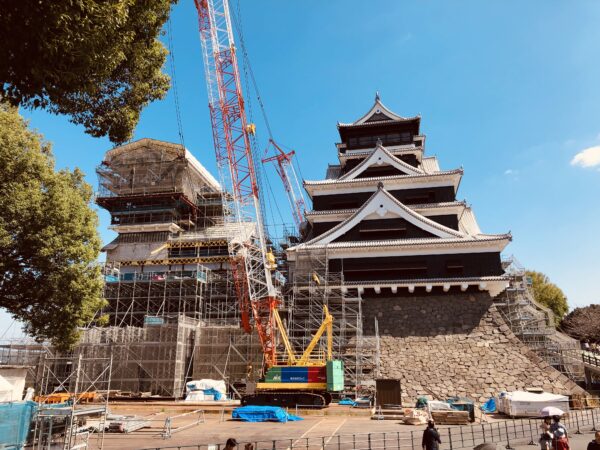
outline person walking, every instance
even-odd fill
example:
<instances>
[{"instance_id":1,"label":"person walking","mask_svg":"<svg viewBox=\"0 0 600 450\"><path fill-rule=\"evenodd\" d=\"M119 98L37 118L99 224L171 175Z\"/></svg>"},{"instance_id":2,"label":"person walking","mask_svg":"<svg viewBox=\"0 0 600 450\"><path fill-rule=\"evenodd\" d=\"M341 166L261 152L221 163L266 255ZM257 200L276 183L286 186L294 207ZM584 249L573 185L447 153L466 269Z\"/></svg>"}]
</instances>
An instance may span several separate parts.
<instances>
[{"instance_id":1,"label":"person walking","mask_svg":"<svg viewBox=\"0 0 600 450\"><path fill-rule=\"evenodd\" d=\"M551 431L551 427L552 421L550 417L545 417L540 427L542 432L539 441L541 450L551 450L552 446L553 435Z\"/></svg>"},{"instance_id":2,"label":"person walking","mask_svg":"<svg viewBox=\"0 0 600 450\"><path fill-rule=\"evenodd\" d=\"M600 450L600 431L596 431L595 434L595 439L590 442L587 447L587 450Z\"/></svg>"},{"instance_id":3,"label":"person walking","mask_svg":"<svg viewBox=\"0 0 600 450\"><path fill-rule=\"evenodd\" d=\"M225 450L233 450L237 449L238 444L235 438L231 438L227 439L224 449Z\"/></svg>"},{"instance_id":4,"label":"person walking","mask_svg":"<svg viewBox=\"0 0 600 450\"><path fill-rule=\"evenodd\" d=\"M429 420L427 428L424 431L422 439L422 446L423 450L439 450L439 446L441 443L441 441L439 433L435 427L435 424L433 420Z\"/></svg>"},{"instance_id":5,"label":"person walking","mask_svg":"<svg viewBox=\"0 0 600 450\"><path fill-rule=\"evenodd\" d=\"M564 424L562 424L560 420L562 418L559 416L553 416L553 422L550 427L553 437L553 450L570 450L569 442L568 437L568 432Z\"/></svg>"}]
</instances>

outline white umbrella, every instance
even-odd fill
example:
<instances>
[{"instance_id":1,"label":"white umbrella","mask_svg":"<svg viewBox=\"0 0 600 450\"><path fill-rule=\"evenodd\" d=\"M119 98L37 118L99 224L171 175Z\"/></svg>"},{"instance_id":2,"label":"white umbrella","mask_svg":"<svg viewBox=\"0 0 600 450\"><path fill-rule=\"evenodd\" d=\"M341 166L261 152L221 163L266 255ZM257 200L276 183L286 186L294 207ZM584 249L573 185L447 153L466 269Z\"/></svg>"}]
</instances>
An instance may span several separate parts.
<instances>
[{"instance_id":1,"label":"white umbrella","mask_svg":"<svg viewBox=\"0 0 600 450\"><path fill-rule=\"evenodd\" d=\"M565 414L562 410L556 407L551 406L547 406L540 410L540 412L541 416L545 417L554 416L561 416Z\"/></svg>"}]
</instances>

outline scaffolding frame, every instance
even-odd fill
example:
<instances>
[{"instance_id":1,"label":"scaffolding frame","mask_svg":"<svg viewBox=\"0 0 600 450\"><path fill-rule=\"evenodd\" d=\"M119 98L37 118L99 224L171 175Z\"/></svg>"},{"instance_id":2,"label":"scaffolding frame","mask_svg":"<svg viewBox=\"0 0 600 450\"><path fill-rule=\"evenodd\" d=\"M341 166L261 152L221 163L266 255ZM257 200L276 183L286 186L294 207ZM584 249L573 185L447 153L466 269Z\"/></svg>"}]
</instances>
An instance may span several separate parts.
<instances>
[{"instance_id":1,"label":"scaffolding frame","mask_svg":"<svg viewBox=\"0 0 600 450\"><path fill-rule=\"evenodd\" d=\"M350 289L345 286L343 274L338 272L330 272L327 251L299 252L294 269L288 308L288 331L292 345L298 350L305 348L312 339L314 332L318 329L324 318L323 308L326 304L333 319L333 346L334 358L344 361L345 383L348 388L357 393L363 390L370 390L376 365L376 341L363 337L362 299L356 289ZM325 353L325 343L320 341L320 351Z\"/></svg>"},{"instance_id":2,"label":"scaffolding frame","mask_svg":"<svg viewBox=\"0 0 600 450\"><path fill-rule=\"evenodd\" d=\"M103 448L113 367L113 357L112 352L105 358L88 359L81 354L59 355L48 351L41 354L38 366L41 371L39 382L39 393L37 397L38 405L31 442L32 448L37 449L48 448L58 440L63 450L88 448L90 433L81 429L81 425L90 417L97 418L96 435L97 448ZM52 397L56 394L67 394L69 402L55 405ZM99 395L101 402L93 405L84 404L97 399ZM90 372L90 367L95 367L101 365L101 371Z\"/></svg>"},{"instance_id":3,"label":"scaffolding frame","mask_svg":"<svg viewBox=\"0 0 600 450\"><path fill-rule=\"evenodd\" d=\"M577 383L585 380L585 371L583 363L580 358L572 358L573 353L580 354L580 346L578 341L558 331L554 325L554 316L551 310L535 301L531 287L531 282L527 276L526 271L513 255L502 260L505 272L509 277L509 285L503 293L494 299L495 304L498 310L513 333L526 345L533 350L547 363Z\"/></svg>"},{"instance_id":4,"label":"scaffolding frame","mask_svg":"<svg viewBox=\"0 0 600 450\"><path fill-rule=\"evenodd\" d=\"M126 395L148 392L165 397L180 398L185 389L185 383L193 378L191 370L197 333L200 322L195 319L182 315L160 317L158 321L144 323L143 327L132 326L100 328L96 327L84 329L81 341L75 350L75 355L82 355L88 363L85 367L88 373L96 374L102 371L102 364L96 363L111 354L115 361L112 379L113 390Z\"/></svg>"}]
</instances>

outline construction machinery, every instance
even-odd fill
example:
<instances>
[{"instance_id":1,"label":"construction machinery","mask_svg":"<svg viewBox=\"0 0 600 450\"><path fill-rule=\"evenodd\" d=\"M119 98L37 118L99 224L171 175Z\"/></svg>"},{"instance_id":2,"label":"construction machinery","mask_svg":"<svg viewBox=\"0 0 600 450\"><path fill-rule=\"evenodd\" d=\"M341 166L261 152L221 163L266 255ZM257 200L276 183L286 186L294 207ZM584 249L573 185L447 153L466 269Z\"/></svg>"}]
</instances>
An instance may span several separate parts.
<instances>
[{"instance_id":1,"label":"construction machinery","mask_svg":"<svg viewBox=\"0 0 600 450\"><path fill-rule=\"evenodd\" d=\"M281 294L273 285L272 260L269 256L252 143L256 127L247 120L229 9L228 0L194 0L198 14L211 121L218 169L223 187L231 190L231 195L222 196L232 202L229 209L233 214L228 219L242 225L252 222L255 226L253 231L229 244L229 261L240 306L241 326L247 332L257 331L264 356L265 381L257 384L254 394L248 393L242 400L243 404L284 405L309 404L313 406L326 406L331 400L330 392L343 390L343 369L341 361L334 361L331 356L332 339L331 316L325 308L325 319L310 344L298 359L295 355L277 308L283 303ZM326 358L314 359L312 354L325 330L328 341ZM279 362L277 356L277 335L282 338L287 354L285 361ZM313 378L309 381L309 370Z\"/></svg>"},{"instance_id":2,"label":"construction machinery","mask_svg":"<svg viewBox=\"0 0 600 450\"><path fill-rule=\"evenodd\" d=\"M332 393L339 392L344 389L344 371L342 361L333 359L332 352L333 334L332 330L333 318L329 312L327 306L324 306L324 318L321 325L300 357L296 355L290 343L285 326L276 307L272 311L282 341L285 348L285 359L268 368L263 381L256 384L255 391L246 395L242 398L242 405L269 405L288 406L303 405L313 407L325 407L332 401ZM325 353L314 355L317 345L325 332L327 343Z\"/></svg>"},{"instance_id":3,"label":"construction machinery","mask_svg":"<svg viewBox=\"0 0 600 450\"><path fill-rule=\"evenodd\" d=\"M262 159L262 163L272 162L276 163L276 170L283 183L290 205L294 222L299 233L303 222L304 222L305 202L299 180L294 169L293 163L294 149L286 153L273 139L269 139L269 145L264 153L268 153L271 147L274 149L276 154Z\"/></svg>"}]
</instances>

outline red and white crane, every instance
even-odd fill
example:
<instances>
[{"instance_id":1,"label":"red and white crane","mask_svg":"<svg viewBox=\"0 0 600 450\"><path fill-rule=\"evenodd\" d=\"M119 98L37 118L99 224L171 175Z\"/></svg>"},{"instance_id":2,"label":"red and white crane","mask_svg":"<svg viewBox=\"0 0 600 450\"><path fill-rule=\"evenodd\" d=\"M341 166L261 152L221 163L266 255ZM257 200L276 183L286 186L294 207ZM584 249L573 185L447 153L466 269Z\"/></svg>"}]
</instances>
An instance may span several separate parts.
<instances>
[{"instance_id":1,"label":"red and white crane","mask_svg":"<svg viewBox=\"0 0 600 450\"><path fill-rule=\"evenodd\" d=\"M273 286L267 252L265 232L250 137L254 132L254 125L248 123L244 103L229 9L228 0L194 0L198 15L214 143L218 168L224 188L231 188L233 217L238 224L242 242L230 242L231 263L236 290L240 303L243 328L250 333L252 329L249 315L252 314L265 357L266 365L271 366L276 363L276 326L272 312L280 300L280 295ZM247 223L256 223L255 231L247 231Z\"/></svg>"},{"instance_id":2,"label":"red and white crane","mask_svg":"<svg viewBox=\"0 0 600 450\"><path fill-rule=\"evenodd\" d=\"M295 153L294 149L286 153L273 139L269 139L269 146L265 152L266 154L271 146L277 151L275 155L262 159L262 163L273 162L277 163L275 168L283 183L290 205L294 222L298 231L300 231L301 225L304 222L305 202L300 183L293 165L293 157Z\"/></svg>"}]
</instances>

